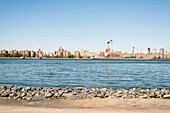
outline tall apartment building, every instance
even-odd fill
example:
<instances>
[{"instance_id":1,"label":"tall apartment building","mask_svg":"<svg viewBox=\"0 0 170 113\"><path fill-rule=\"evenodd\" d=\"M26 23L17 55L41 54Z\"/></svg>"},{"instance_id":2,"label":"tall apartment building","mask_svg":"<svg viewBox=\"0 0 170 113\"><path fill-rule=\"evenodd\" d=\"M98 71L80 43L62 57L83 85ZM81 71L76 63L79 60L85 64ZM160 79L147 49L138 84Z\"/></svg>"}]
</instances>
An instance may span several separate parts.
<instances>
[{"instance_id":1,"label":"tall apartment building","mask_svg":"<svg viewBox=\"0 0 170 113\"><path fill-rule=\"evenodd\" d=\"M75 58L79 58L80 56L80 52L78 51L74 51L74 54Z\"/></svg>"}]
</instances>

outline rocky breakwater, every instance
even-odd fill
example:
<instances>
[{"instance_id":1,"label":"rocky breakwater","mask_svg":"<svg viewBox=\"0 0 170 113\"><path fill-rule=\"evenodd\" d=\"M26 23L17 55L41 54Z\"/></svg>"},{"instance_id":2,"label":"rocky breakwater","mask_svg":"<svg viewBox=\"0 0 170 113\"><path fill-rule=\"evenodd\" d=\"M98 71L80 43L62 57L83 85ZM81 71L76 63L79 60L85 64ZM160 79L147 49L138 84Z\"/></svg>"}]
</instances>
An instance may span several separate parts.
<instances>
[{"instance_id":1,"label":"rocky breakwater","mask_svg":"<svg viewBox=\"0 0 170 113\"><path fill-rule=\"evenodd\" d=\"M137 98L161 98L170 99L170 89L147 89L138 88L128 89L122 89L104 88L85 88L79 87L74 89L64 88L57 88L41 87L37 88L25 87L7 86L0 86L0 97L5 97L10 99L21 100L40 100L48 98L65 99L70 99L74 100L81 99L90 99L99 97L100 98L108 98L106 97L113 98L122 98L126 99Z\"/></svg>"}]
</instances>

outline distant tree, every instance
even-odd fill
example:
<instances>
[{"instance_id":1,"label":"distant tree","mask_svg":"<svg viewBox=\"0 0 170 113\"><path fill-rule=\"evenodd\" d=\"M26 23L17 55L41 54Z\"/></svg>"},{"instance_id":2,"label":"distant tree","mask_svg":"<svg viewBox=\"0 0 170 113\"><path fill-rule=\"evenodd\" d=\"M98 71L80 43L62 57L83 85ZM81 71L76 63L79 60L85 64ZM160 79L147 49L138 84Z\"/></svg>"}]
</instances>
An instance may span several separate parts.
<instances>
[{"instance_id":1,"label":"distant tree","mask_svg":"<svg viewBox=\"0 0 170 113\"><path fill-rule=\"evenodd\" d=\"M83 58L83 56L79 56L79 58Z\"/></svg>"},{"instance_id":2,"label":"distant tree","mask_svg":"<svg viewBox=\"0 0 170 113\"><path fill-rule=\"evenodd\" d=\"M63 58L63 56L61 55L59 56L57 57L59 58Z\"/></svg>"},{"instance_id":3,"label":"distant tree","mask_svg":"<svg viewBox=\"0 0 170 113\"><path fill-rule=\"evenodd\" d=\"M0 57L10 57L10 54L6 53L2 53L1 52Z\"/></svg>"},{"instance_id":4,"label":"distant tree","mask_svg":"<svg viewBox=\"0 0 170 113\"><path fill-rule=\"evenodd\" d=\"M36 54L34 52L33 57L36 57Z\"/></svg>"},{"instance_id":5,"label":"distant tree","mask_svg":"<svg viewBox=\"0 0 170 113\"><path fill-rule=\"evenodd\" d=\"M132 58L136 58L136 56L132 56Z\"/></svg>"},{"instance_id":6,"label":"distant tree","mask_svg":"<svg viewBox=\"0 0 170 113\"><path fill-rule=\"evenodd\" d=\"M29 55L24 54L23 57L29 57Z\"/></svg>"},{"instance_id":7,"label":"distant tree","mask_svg":"<svg viewBox=\"0 0 170 113\"><path fill-rule=\"evenodd\" d=\"M69 55L68 58L74 58L74 55Z\"/></svg>"},{"instance_id":8,"label":"distant tree","mask_svg":"<svg viewBox=\"0 0 170 113\"><path fill-rule=\"evenodd\" d=\"M16 54L3 53L2 54L1 52L0 57L21 57L22 55L23 54L14 53Z\"/></svg>"}]
</instances>

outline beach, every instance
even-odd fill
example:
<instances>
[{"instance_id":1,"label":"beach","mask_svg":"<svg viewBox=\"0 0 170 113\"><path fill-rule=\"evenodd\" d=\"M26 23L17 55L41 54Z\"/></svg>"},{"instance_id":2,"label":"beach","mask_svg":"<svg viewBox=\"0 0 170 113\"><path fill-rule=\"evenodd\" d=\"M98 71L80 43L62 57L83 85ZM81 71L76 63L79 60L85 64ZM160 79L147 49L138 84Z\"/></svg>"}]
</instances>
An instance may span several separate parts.
<instances>
[{"instance_id":1,"label":"beach","mask_svg":"<svg viewBox=\"0 0 170 113\"><path fill-rule=\"evenodd\" d=\"M49 99L41 101L35 101L30 104L26 102L21 104L22 101L6 100L4 101L11 101L10 104L5 102L0 104L0 113L29 113L31 112L38 113L84 113L90 112L91 113L169 113L170 111L170 99L116 99L106 98L102 99L100 98L96 98L94 99L90 99L78 100L72 101L74 100L62 99L53 99L55 100ZM48 103L45 105L40 103L44 103L44 102Z\"/></svg>"}]
</instances>

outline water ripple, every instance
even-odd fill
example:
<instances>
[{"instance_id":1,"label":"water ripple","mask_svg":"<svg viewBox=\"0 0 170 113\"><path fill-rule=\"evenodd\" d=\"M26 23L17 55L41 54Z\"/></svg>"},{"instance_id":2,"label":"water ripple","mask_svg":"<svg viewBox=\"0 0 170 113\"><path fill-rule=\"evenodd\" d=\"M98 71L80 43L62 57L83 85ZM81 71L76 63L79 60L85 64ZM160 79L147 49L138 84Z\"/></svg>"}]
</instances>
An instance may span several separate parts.
<instances>
[{"instance_id":1,"label":"water ripple","mask_svg":"<svg viewBox=\"0 0 170 113\"><path fill-rule=\"evenodd\" d=\"M32 60L10 59L0 59L0 85L11 85L22 86L41 87L39 86L48 87L62 87L60 88L67 87L71 88L80 87L85 87L89 88L96 87L100 88L103 87L111 87L115 89L120 88L127 88L127 89L135 87L152 88L170 88L170 60L89 60L91 59L85 60L77 59L73 60L65 59L54 59Z\"/></svg>"}]
</instances>

